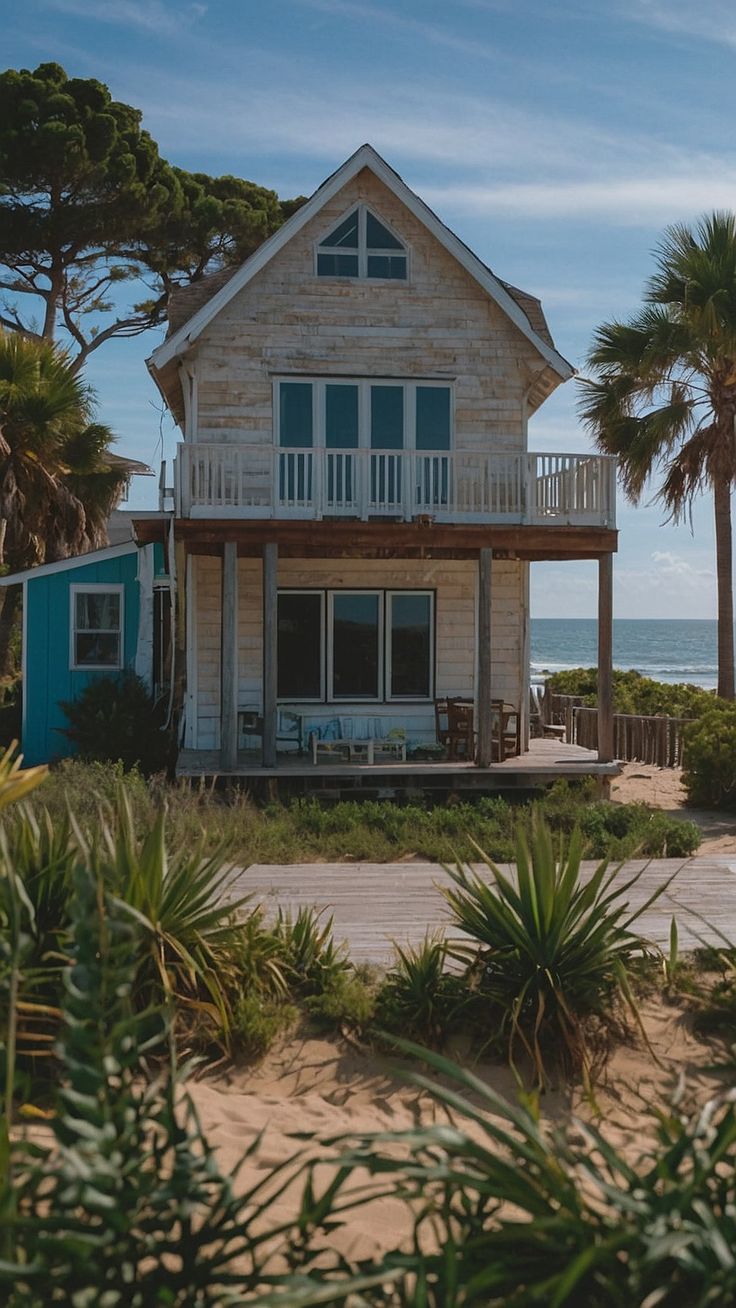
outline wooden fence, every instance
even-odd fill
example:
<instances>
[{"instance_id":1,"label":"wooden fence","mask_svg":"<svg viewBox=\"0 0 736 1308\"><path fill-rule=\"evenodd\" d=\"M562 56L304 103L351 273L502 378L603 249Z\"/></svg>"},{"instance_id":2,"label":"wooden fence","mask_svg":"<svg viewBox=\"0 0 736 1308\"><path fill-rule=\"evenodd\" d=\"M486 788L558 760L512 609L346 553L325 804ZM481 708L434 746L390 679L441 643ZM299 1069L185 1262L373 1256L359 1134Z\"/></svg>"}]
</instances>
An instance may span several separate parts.
<instances>
[{"instance_id":1,"label":"wooden fence","mask_svg":"<svg viewBox=\"0 0 736 1308\"><path fill-rule=\"evenodd\" d=\"M681 767L683 746L683 729L689 719L673 718L665 715L651 716L628 714L614 714L614 756L621 761L635 761L660 767ZM576 707L571 710L572 720L572 734L565 733L567 739L586 748L597 749L598 731L597 709L592 707Z\"/></svg>"},{"instance_id":2,"label":"wooden fence","mask_svg":"<svg viewBox=\"0 0 736 1308\"><path fill-rule=\"evenodd\" d=\"M614 714L614 753L616 758L623 761L635 761L662 767L679 767L682 761L684 727L690 719L673 718L665 715L649 716L628 714ZM584 704L581 697L552 693L546 686L540 704L542 723L565 727L565 740L593 750L598 747L598 730L597 709Z\"/></svg>"}]
</instances>

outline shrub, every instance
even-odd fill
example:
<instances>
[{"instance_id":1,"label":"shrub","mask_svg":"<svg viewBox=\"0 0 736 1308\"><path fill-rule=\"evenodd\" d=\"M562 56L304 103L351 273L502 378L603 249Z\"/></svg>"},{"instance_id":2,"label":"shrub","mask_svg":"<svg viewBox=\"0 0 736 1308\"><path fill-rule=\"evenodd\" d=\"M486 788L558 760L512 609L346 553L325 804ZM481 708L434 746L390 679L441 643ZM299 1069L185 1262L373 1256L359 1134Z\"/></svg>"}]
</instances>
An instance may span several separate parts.
<instances>
[{"instance_id":1,"label":"shrub","mask_svg":"<svg viewBox=\"0 0 736 1308\"><path fill-rule=\"evenodd\" d=\"M336 945L333 936L333 917L321 922L324 914L310 907L300 907L295 917L279 908L273 934L277 942L288 987L293 994L303 997L321 994L341 976L347 974L351 968L345 944Z\"/></svg>"},{"instance_id":2,"label":"shrub","mask_svg":"<svg viewBox=\"0 0 736 1308\"><path fill-rule=\"evenodd\" d=\"M719 808L736 809L736 705L713 709L686 729L684 746L683 779L690 803Z\"/></svg>"},{"instance_id":3,"label":"shrub","mask_svg":"<svg viewBox=\"0 0 736 1308\"><path fill-rule=\"evenodd\" d=\"M63 733L77 745L81 757L88 760L120 761L126 769L139 765L145 773L157 772L166 766L170 738L163 730L163 705L154 706L145 683L129 669L115 677L96 677L89 682L77 700L61 704L70 725Z\"/></svg>"},{"instance_id":4,"label":"shrub","mask_svg":"<svg viewBox=\"0 0 736 1308\"><path fill-rule=\"evenodd\" d=\"M418 1040L434 1048L441 1047L457 1025L458 1019L468 1007L471 997L465 979L446 971L448 944L441 936L427 936L420 946L403 948L395 946L396 962L387 974L376 1001L376 1025L383 1030Z\"/></svg>"},{"instance_id":5,"label":"shrub","mask_svg":"<svg viewBox=\"0 0 736 1308\"><path fill-rule=\"evenodd\" d=\"M695 718L711 710L718 702L713 693L690 683L665 683L646 677L634 670L613 670L613 703L615 712L652 716L660 714L683 718ZM593 706L597 701L597 668L577 668L556 672L547 678L547 686L554 693L580 697L586 705Z\"/></svg>"},{"instance_id":6,"label":"shrub","mask_svg":"<svg viewBox=\"0 0 736 1308\"><path fill-rule=\"evenodd\" d=\"M299 1010L293 1004L253 992L245 992L233 1004L230 1033L230 1043L233 1053L256 1059L266 1054L277 1038L295 1026L299 1018Z\"/></svg>"},{"instance_id":7,"label":"shrub","mask_svg":"<svg viewBox=\"0 0 736 1308\"><path fill-rule=\"evenodd\" d=\"M446 868L454 884L444 891L455 924L473 943L455 942L451 953L465 964L497 1016L499 1031L507 1040L511 1067L515 1067L519 1048L530 1058L538 1085L545 1086L550 1062L589 1081L592 1063L585 1020L594 1014L605 1020L616 997L634 1008L629 976L632 959L646 947L630 928L645 908L629 914L626 894L642 873L621 882L616 868L609 872L602 862L587 880L581 874L582 839L576 830L557 860L551 835L538 810L534 811L530 848L521 829L517 837L517 879L508 878L486 855L481 855L491 875L490 884L466 867Z\"/></svg>"}]
</instances>

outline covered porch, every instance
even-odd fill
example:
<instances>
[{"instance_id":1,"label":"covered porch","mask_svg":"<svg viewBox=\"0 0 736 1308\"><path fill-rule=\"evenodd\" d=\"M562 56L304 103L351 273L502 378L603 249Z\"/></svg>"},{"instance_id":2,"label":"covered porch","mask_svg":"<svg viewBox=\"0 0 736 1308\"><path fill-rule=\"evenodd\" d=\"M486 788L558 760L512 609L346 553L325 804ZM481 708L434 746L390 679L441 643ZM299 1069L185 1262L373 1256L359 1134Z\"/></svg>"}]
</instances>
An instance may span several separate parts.
<instances>
[{"instance_id":1,"label":"covered porch","mask_svg":"<svg viewBox=\"0 0 736 1308\"><path fill-rule=\"evenodd\" d=\"M312 763L309 757L280 753L274 766L266 767L255 751L239 751L231 768L224 768L220 751L183 749L178 757L177 775L185 777L213 779L219 777L237 778L254 787L273 781L282 782L294 791L368 791L389 796L409 796L418 792L465 792L497 790L531 790L561 778L596 777L604 787L620 770L614 761L600 761L595 751L549 739L532 739L520 755L482 767L474 762L421 759L372 763Z\"/></svg>"},{"instance_id":2,"label":"covered porch","mask_svg":"<svg viewBox=\"0 0 736 1308\"><path fill-rule=\"evenodd\" d=\"M281 777L313 786L337 781L376 788L487 788L532 785L566 775L613 776L611 677L612 659L612 560L617 532L605 527L466 524L323 521L314 523L177 519L174 524L177 588L177 685L186 727L177 771L189 776ZM597 559L599 584L599 746L597 751L529 738L528 562L544 559ZM387 662L377 674L376 693L349 704L339 692L333 637L340 614L336 597L357 591L381 595L377 642ZM323 636L321 691L301 706L280 687L279 600L295 586L302 596L310 586L323 599L311 607L322 614ZM430 593L432 583L438 588L427 610L433 614L431 676L422 694L403 698L391 681L390 598ZM285 750L282 725L285 710L291 710L309 728L325 718L344 735L349 717L352 741L359 745L366 717L372 725L365 738L395 737L406 721L409 749L350 751L348 757L313 757L303 748ZM446 694L467 697L469 685L475 724L472 756L451 762L435 749L433 698ZM500 697L513 699L521 718L520 751L500 762L493 741L493 705ZM443 585L454 577L463 581L462 600L443 601ZM138 523L139 540L155 530L154 523ZM439 654L437 607L443 610ZM197 666L197 640L206 647ZM249 718L259 725L249 734Z\"/></svg>"}]
</instances>

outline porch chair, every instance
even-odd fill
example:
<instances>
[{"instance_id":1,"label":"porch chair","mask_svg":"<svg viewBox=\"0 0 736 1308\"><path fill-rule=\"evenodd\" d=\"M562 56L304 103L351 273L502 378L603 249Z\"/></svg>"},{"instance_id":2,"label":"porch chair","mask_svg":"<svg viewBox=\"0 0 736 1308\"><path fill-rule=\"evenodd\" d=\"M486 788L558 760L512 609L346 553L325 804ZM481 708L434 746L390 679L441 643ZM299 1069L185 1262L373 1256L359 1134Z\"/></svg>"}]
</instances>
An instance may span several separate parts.
<instances>
[{"instance_id":1,"label":"porch chair","mask_svg":"<svg viewBox=\"0 0 736 1308\"><path fill-rule=\"evenodd\" d=\"M472 701L463 701L451 699L448 702L448 739L447 743L448 759L454 761L473 761L475 754L474 705Z\"/></svg>"},{"instance_id":2,"label":"porch chair","mask_svg":"<svg viewBox=\"0 0 736 1308\"><path fill-rule=\"evenodd\" d=\"M521 751L521 734L520 713L518 708L501 700L492 700L491 706L492 718L492 744L495 761L503 762L508 758L518 756Z\"/></svg>"}]
</instances>

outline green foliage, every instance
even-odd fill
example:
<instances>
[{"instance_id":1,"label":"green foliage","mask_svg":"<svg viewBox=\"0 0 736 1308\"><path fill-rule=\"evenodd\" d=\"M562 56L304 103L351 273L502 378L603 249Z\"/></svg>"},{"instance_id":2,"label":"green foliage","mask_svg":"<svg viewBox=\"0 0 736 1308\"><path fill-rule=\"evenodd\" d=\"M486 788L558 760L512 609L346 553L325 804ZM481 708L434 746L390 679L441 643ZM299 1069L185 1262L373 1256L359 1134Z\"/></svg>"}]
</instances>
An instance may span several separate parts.
<instances>
[{"instance_id":1,"label":"green foliage","mask_svg":"<svg viewBox=\"0 0 736 1308\"><path fill-rule=\"evenodd\" d=\"M323 921L324 913L310 907L301 906L295 917L279 908L274 930L274 935L279 947L287 983L292 993L304 996L321 994L330 984L350 970L346 945L336 945L333 935L333 920L331 916Z\"/></svg>"},{"instance_id":2,"label":"green foliage","mask_svg":"<svg viewBox=\"0 0 736 1308\"><path fill-rule=\"evenodd\" d=\"M131 337L164 320L169 296L176 285L200 279L206 272L243 261L301 202L280 202L274 192L233 176L214 178L172 167L160 155L155 141L141 126L141 111L113 99L107 86L95 79L70 78L58 64L46 63L33 70L8 70L0 76L0 259L0 287L12 297L0 323L17 330L32 323L33 310L25 312L23 300L43 309L42 335L51 340L61 326L75 353L75 368L110 337ZM127 304L120 308L124 285L132 286Z\"/></svg>"},{"instance_id":3,"label":"green foliage","mask_svg":"<svg viewBox=\"0 0 736 1308\"><path fill-rule=\"evenodd\" d=\"M419 1047L397 1042L404 1052L428 1061L444 1082L411 1072L408 1078L449 1111L453 1125L419 1126L412 1131L329 1141L342 1147L339 1165L359 1175L390 1180L416 1215L411 1249L385 1257L382 1269L402 1272L400 1282L373 1292L360 1302L392 1308L553 1308L683 1308L727 1308L736 1296L734 1176L736 1172L736 1106L731 1095L711 1102L688 1119L675 1105L653 1111L653 1142L643 1141L636 1165L608 1139L605 1130L575 1121L573 1132L543 1129L533 1108L511 1105L478 1077Z\"/></svg>"},{"instance_id":4,"label":"green foliage","mask_svg":"<svg viewBox=\"0 0 736 1308\"><path fill-rule=\"evenodd\" d=\"M472 997L466 978L447 971L448 944L442 936L426 936L422 944L416 947L395 947L396 958L381 987L376 1000L375 1024L379 1029L418 1040L432 1048L440 1048L450 1035L457 1032L461 1020L467 1016Z\"/></svg>"},{"instance_id":5,"label":"green foliage","mask_svg":"<svg viewBox=\"0 0 736 1308\"><path fill-rule=\"evenodd\" d=\"M719 702L712 692L688 683L669 684L646 677L634 670L613 669L613 694L614 712L647 716L665 715L678 718L695 718L710 710ZM597 668L581 668L553 672L546 680L551 693L577 696L589 707L597 704Z\"/></svg>"},{"instance_id":6,"label":"green foliage","mask_svg":"<svg viewBox=\"0 0 736 1308\"><path fill-rule=\"evenodd\" d=\"M271 1047L279 1036L287 1034L299 1021L299 1010L294 1004L266 996L244 989L235 1001L232 1011L230 1031L230 1046L234 1054L254 1059L261 1058Z\"/></svg>"},{"instance_id":7,"label":"green foliage","mask_svg":"<svg viewBox=\"0 0 736 1308\"><path fill-rule=\"evenodd\" d=\"M634 1008L629 975L633 958L647 948L631 928L637 919L666 888L667 882L637 912L629 912L627 893L640 878L641 872L622 882L615 867L611 872L603 861L588 878L581 873L581 837L574 831L568 848L556 855L551 834L538 812L533 818L531 845L520 830L516 850L516 877L508 876L479 850L491 878L486 880L462 865L447 870L454 884L443 891L452 913L453 923L472 943L455 942L451 952L475 974L477 989L489 1001L490 1015L508 1044L510 1066L515 1067L519 1050L530 1060L537 1083L543 1087L548 1079L548 1067L557 1063L565 1072L590 1080L592 1057L585 1022L592 1014L604 1019L617 999Z\"/></svg>"},{"instance_id":8,"label":"green foliage","mask_svg":"<svg viewBox=\"0 0 736 1308\"><path fill-rule=\"evenodd\" d=\"M43 1308L53 1303L104 1305L108 1308L148 1308L152 1305L223 1308L238 1302L266 1303L269 1293L283 1288L282 1304L309 1302L321 1276L311 1279L341 1180L320 1192L309 1175L299 1197L299 1154L269 1171L241 1196L236 1196L233 1176L222 1176L212 1149L203 1135L192 1103L179 1084L167 1011L156 1007L140 1011L133 1000L136 986L137 924L105 890L103 881L80 867L75 874L70 953L58 1054L61 1077L58 1107L50 1122L51 1143L7 1142L0 1156L1 1294L8 1308ZM295 1218L283 1222L271 1209L285 1188L297 1180ZM151 1081L151 1060L167 1054L170 1069Z\"/></svg>"},{"instance_id":9,"label":"green foliage","mask_svg":"<svg viewBox=\"0 0 736 1308\"><path fill-rule=\"evenodd\" d=\"M732 706L713 709L686 729L683 762L683 781L690 803L730 810L736 808L736 707Z\"/></svg>"},{"instance_id":10,"label":"green foliage","mask_svg":"<svg viewBox=\"0 0 736 1308\"><path fill-rule=\"evenodd\" d=\"M3 458L0 480L0 506L7 525L0 555L0 562L15 570L67 557L106 542L105 525L110 512L119 499L126 481L126 472L111 467L108 456L114 437L109 429L93 421L94 395L74 373L66 356L49 342L0 331L0 424Z\"/></svg>"},{"instance_id":11,"label":"green foliage","mask_svg":"<svg viewBox=\"0 0 736 1308\"><path fill-rule=\"evenodd\" d=\"M207 832L210 848L224 840L237 862L282 863L356 859L375 862L392 861L414 854L431 861L473 860L476 841L499 862L513 859L516 823L530 823L529 804L511 804L502 798L486 797L455 803L400 804L389 801L353 801L328 804L312 799L258 807L243 790L229 789L226 793L185 781L169 784L157 777L149 787L135 769L124 777L138 831L145 832L161 803L167 806L169 835L177 846L200 841ZM639 805L598 804L593 787L560 782L549 789L540 804L554 832L569 832L577 825L586 825L586 854L593 857L630 858L642 847L650 856L692 852L701 840L696 827ZM121 768L64 759L51 773L42 797L52 816L64 814L69 803L82 824L96 822L96 792L113 800Z\"/></svg>"},{"instance_id":12,"label":"green foliage","mask_svg":"<svg viewBox=\"0 0 736 1308\"><path fill-rule=\"evenodd\" d=\"M83 760L121 762L125 768L139 767L145 774L159 771L165 766L170 743L168 734L163 729L163 706L152 706L150 694L144 682L131 670L124 670L120 675L96 677L89 681L77 700L61 704L70 725L64 729L64 734L75 743Z\"/></svg>"}]
</instances>

